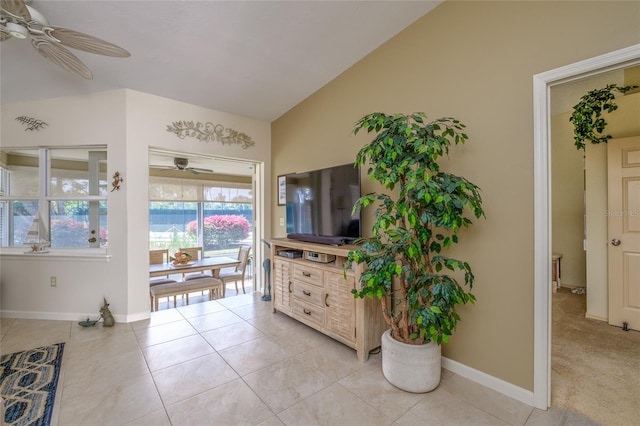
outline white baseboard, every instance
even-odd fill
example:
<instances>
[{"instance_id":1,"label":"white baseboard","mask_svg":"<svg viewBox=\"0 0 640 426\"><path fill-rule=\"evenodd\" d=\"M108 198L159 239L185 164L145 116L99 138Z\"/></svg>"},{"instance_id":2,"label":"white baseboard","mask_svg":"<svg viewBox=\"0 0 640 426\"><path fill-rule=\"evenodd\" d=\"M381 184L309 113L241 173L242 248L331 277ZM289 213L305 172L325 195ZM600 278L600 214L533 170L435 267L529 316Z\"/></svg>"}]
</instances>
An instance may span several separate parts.
<instances>
[{"instance_id":1,"label":"white baseboard","mask_svg":"<svg viewBox=\"0 0 640 426\"><path fill-rule=\"evenodd\" d=\"M452 372L512 398L530 406L534 407L534 396L533 392L527 390L465 365L442 356L442 367Z\"/></svg>"},{"instance_id":2,"label":"white baseboard","mask_svg":"<svg viewBox=\"0 0 640 426\"><path fill-rule=\"evenodd\" d=\"M560 287L572 290L576 288L586 288L585 285L577 284L570 284L563 282L562 283Z\"/></svg>"},{"instance_id":3,"label":"white baseboard","mask_svg":"<svg viewBox=\"0 0 640 426\"><path fill-rule=\"evenodd\" d=\"M590 314L588 311L586 314L585 312L585 317L591 319L607 322L608 322L608 318L597 315Z\"/></svg>"},{"instance_id":4,"label":"white baseboard","mask_svg":"<svg viewBox=\"0 0 640 426\"><path fill-rule=\"evenodd\" d=\"M5 318L27 319L44 320L76 321L82 321L88 318L94 320L99 317L99 313L94 312L92 313L70 313L48 312L20 311L1 310L0 313L0 317ZM127 322L128 317L121 315L114 315L115 321L119 323L123 322ZM145 318L141 315L139 319L143 319L148 318L148 313Z\"/></svg>"},{"instance_id":5,"label":"white baseboard","mask_svg":"<svg viewBox=\"0 0 640 426\"><path fill-rule=\"evenodd\" d=\"M151 312L147 311L146 312L142 312L129 315L126 316L126 318L125 322L130 323L128 322L133 322L141 320L149 319L150 317L150 313ZM117 322L121 322L117 320L116 318Z\"/></svg>"}]
</instances>

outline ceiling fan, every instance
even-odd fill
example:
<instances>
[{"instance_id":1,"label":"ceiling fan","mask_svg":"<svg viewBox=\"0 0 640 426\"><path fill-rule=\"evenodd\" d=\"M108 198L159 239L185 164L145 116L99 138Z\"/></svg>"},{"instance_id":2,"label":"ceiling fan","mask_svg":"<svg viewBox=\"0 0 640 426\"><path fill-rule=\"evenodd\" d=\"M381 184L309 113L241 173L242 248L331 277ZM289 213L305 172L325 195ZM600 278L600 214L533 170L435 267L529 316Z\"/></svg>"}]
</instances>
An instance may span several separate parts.
<instances>
[{"instance_id":1,"label":"ceiling fan","mask_svg":"<svg viewBox=\"0 0 640 426\"><path fill-rule=\"evenodd\" d=\"M184 158L177 157L173 159L174 166L151 166L152 168L167 169L183 171L187 171L194 174L207 173L213 173L213 170L204 168L192 167L188 167L189 161L187 158Z\"/></svg>"},{"instance_id":2,"label":"ceiling fan","mask_svg":"<svg viewBox=\"0 0 640 426\"><path fill-rule=\"evenodd\" d=\"M123 48L90 35L64 28L50 25L45 17L35 9L25 4L25 0L0 0L0 42L11 38L22 39L30 38L32 46L43 56L68 71L76 73L87 79L92 79L93 75L86 65L67 49L64 46L96 54L115 57L129 57L130 53Z\"/></svg>"}]
</instances>

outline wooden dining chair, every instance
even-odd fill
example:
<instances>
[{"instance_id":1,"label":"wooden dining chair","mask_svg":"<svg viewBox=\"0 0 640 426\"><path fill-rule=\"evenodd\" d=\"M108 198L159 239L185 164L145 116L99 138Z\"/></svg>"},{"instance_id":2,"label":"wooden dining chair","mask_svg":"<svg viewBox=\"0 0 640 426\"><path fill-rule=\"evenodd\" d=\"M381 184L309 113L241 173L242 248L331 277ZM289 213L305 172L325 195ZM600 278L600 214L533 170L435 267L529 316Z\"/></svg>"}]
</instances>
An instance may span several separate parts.
<instances>
[{"instance_id":1,"label":"wooden dining chair","mask_svg":"<svg viewBox=\"0 0 640 426\"><path fill-rule=\"evenodd\" d=\"M192 258L194 260L198 260L203 258L204 256L203 247L189 247L187 248L179 248L179 251L182 252L189 254Z\"/></svg>"},{"instance_id":2,"label":"wooden dining chair","mask_svg":"<svg viewBox=\"0 0 640 426\"><path fill-rule=\"evenodd\" d=\"M239 249L237 258L240 262L233 268L226 268L221 270L218 277L223 283L225 289L228 282L235 282L236 294L238 294L238 282L239 280L242 284L243 293L246 294L245 287L245 273L250 254L251 246L241 246Z\"/></svg>"},{"instance_id":3,"label":"wooden dining chair","mask_svg":"<svg viewBox=\"0 0 640 426\"><path fill-rule=\"evenodd\" d=\"M156 249L154 250L149 250L149 264L152 265L156 264L169 263L169 253L168 249ZM154 278L150 279L150 282L163 280L169 278L169 274L164 278Z\"/></svg>"},{"instance_id":4,"label":"wooden dining chair","mask_svg":"<svg viewBox=\"0 0 640 426\"><path fill-rule=\"evenodd\" d=\"M167 263L169 258L169 253L168 249L156 249L152 250L149 250L150 262L148 263L153 264L158 264Z\"/></svg>"},{"instance_id":5,"label":"wooden dining chair","mask_svg":"<svg viewBox=\"0 0 640 426\"><path fill-rule=\"evenodd\" d=\"M190 247L188 248L179 248L179 251L189 254L193 260L199 260L203 258L204 254L203 247ZM199 272L195 273L187 274L189 273L183 273L183 280L185 281L193 279L197 279L207 277L211 277L212 275L207 274L203 272Z\"/></svg>"},{"instance_id":6,"label":"wooden dining chair","mask_svg":"<svg viewBox=\"0 0 640 426\"><path fill-rule=\"evenodd\" d=\"M167 263L169 262L169 249L155 249L153 250L149 250L149 265ZM169 274L164 277L158 277L150 278L149 283L150 287L161 284L174 283L178 281L169 278ZM174 308L176 305L177 300L175 295L174 298Z\"/></svg>"}]
</instances>

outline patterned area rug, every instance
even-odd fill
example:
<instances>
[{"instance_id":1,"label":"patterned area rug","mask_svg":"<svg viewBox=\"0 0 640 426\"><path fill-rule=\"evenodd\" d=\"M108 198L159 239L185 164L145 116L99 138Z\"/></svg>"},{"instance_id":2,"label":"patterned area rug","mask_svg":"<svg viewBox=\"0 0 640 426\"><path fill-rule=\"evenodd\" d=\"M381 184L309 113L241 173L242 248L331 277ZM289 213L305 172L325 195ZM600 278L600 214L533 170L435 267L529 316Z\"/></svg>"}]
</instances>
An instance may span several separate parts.
<instances>
[{"instance_id":1,"label":"patterned area rug","mask_svg":"<svg viewBox=\"0 0 640 426\"><path fill-rule=\"evenodd\" d=\"M52 345L1 356L0 361L0 395L5 401L5 424L13 426L44 426L50 424L64 347L64 342Z\"/></svg>"}]
</instances>

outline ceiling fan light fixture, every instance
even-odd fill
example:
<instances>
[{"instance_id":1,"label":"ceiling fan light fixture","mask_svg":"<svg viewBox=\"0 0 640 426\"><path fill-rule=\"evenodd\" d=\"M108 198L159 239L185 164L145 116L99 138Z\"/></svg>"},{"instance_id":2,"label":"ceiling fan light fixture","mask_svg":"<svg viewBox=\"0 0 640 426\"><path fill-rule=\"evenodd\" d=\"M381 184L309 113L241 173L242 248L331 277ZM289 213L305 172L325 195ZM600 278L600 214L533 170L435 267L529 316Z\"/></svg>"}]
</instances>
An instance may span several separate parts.
<instances>
[{"instance_id":1,"label":"ceiling fan light fixture","mask_svg":"<svg viewBox=\"0 0 640 426\"><path fill-rule=\"evenodd\" d=\"M91 71L71 52L66 48L71 48L96 54L115 57L129 57L130 53L122 48L93 36L69 29L49 25L47 19L37 10L27 5L32 0L0 0L0 42L12 37L23 39L30 37L32 46L45 58L68 71L75 73L89 80L93 78Z\"/></svg>"},{"instance_id":2,"label":"ceiling fan light fixture","mask_svg":"<svg viewBox=\"0 0 640 426\"><path fill-rule=\"evenodd\" d=\"M174 164L178 170L183 170L187 168L189 163L187 158L174 158Z\"/></svg>"},{"instance_id":3,"label":"ceiling fan light fixture","mask_svg":"<svg viewBox=\"0 0 640 426\"><path fill-rule=\"evenodd\" d=\"M24 26L11 22L7 22L6 24L6 28L9 33L12 36L19 39L25 39L27 38L29 34L28 30Z\"/></svg>"}]
</instances>

